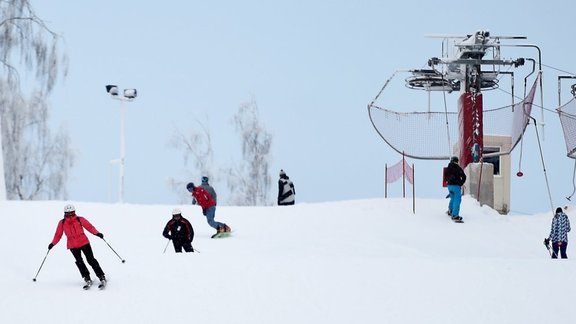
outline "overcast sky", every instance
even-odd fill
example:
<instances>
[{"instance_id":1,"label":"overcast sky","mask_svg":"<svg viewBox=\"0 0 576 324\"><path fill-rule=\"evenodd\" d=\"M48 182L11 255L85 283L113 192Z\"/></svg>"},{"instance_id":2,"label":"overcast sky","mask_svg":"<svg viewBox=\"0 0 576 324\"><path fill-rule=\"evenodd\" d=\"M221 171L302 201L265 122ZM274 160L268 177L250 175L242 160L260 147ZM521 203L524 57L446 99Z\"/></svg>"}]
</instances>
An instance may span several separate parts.
<instances>
[{"instance_id":1,"label":"overcast sky","mask_svg":"<svg viewBox=\"0 0 576 324\"><path fill-rule=\"evenodd\" d=\"M184 169L183 152L169 147L170 139L176 130L191 131L201 121L209 127L212 136L216 171L240 160L240 142L231 120L240 104L254 99L258 105L262 122L273 136L271 176L273 181L270 196L274 201L278 171L283 168L295 183L298 203L380 197L384 195L384 164L395 164L401 157L382 141L371 125L366 108L388 78L398 69L423 68L429 58L441 56L441 40L424 37L430 34L468 34L482 28L499 35L523 35L541 48L544 67L544 85L545 127L542 141L553 206L564 204L572 191L573 160L568 158L557 116L552 112L557 106L557 75L574 71L571 21L574 6L569 0L547 2L547 15L541 18L542 8L522 1L485 1L478 5L456 1L441 1L418 3L402 1L208 1L103 1L80 2L55 1L33 1L37 14L63 37L63 47L70 59L69 76L57 86L50 100L53 125L67 127L78 155L69 188L70 199L97 202L117 202L118 166L109 162L119 157L120 102L111 99L105 91L105 84L116 84L121 88L137 88L139 97L133 102L125 104L126 166L125 201L129 203L177 203L181 198L166 185L169 178L197 181L186 177L195 171ZM517 178L519 152L513 153L512 210L519 212L546 211L551 205L533 128L529 128L522 161L523 178ZM444 197L447 191L441 187L441 169L447 161L408 160L416 167L417 195L421 197ZM403 88L396 98L405 99L410 110L427 110L425 105L414 108L412 100L425 98L426 93ZM527 50L517 53L503 49L503 57L537 57L536 52ZM485 109L509 104L509 99L497 102L485 93ZM215 177L214 184L224 198L227 190L225 182ZM457 94L447 96L448 110L455 110ZM391 196L402 195L398 184L391 188ZM542 113L535 109L534 116L539 119ZM563 93L569 93L568 82Z\"/></svg>"}]
</instances>

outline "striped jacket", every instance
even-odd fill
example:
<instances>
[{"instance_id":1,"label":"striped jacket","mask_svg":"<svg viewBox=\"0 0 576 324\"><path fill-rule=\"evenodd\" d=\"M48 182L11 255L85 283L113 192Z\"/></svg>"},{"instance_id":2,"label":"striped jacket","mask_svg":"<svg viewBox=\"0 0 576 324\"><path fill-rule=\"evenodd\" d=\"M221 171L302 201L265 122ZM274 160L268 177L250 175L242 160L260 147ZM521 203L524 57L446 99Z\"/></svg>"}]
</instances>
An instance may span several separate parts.
<instances>
[{"instance_id":1,"label":"striped jacket","mask_svg":"<svg viewBox=\"0 0 576 324\"><path fill-rule=\"evenodd\" d=\"M560 242L558 241L566 242L568 241L567 234L571 229L570 224L568 217L565 213L556 213L553 218L549 238L552 242Z\"/></svg>"}]
</instances>

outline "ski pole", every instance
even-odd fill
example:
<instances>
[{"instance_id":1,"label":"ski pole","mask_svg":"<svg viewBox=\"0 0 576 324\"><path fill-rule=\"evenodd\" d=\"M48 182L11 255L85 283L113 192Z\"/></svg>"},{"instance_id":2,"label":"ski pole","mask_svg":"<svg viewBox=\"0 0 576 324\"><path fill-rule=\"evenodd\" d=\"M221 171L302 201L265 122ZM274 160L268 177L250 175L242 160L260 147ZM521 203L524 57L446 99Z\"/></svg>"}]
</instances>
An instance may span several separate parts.
<instances>
[{"instance_id":1,"label":"ski pole","mask_svg":"<svg viewBox=\"0 0 576 324\"><path fill-rule=\"evenodd\" d=\"M551 257L552 257L552 252L550 251L549 240L550 239L545 238L543 242L543 243L547 249Z\"/></svg>"},{"instance_id":2,"label":"ski pole","mask_svg":"<svg viewBox=\"0 0 576 324\"><path fill-rule=\"evenodd\" d=\"M163 255L165 253L168 246L170 242L170 239L169 239L163 251Z\"/></svg>"},{"instance_id":3,"label":"ski pole","mask_svg":"<svg viewBox=\"0 0 576 324\"><path fill-rule=\"evenodd\" d=\"M557 253L552 250L552 253L553 257L558 258L558 257Z\"/></svg>"},{"instance_id":4,"label":"ski pole","mask_svg":"<svg viewBox=\"0 0 576 324\"><path fill-rule=\"evenodd\" d=\"M557 258L557 254L553 251L551 250L549 246L547 246L547 248L549 252L551 257L553 257Z\"/></svg>"},{"instance_id":5,"label":"ski pole","mask_svg":"<svg viewBox=\"0 0 576 324\"><path fill-rule=\"evenodd\" d=\"M557 257L557 254L553 251L550 249L549 241L548 243L546 239L545 238L544 244L546 247L551 257Z\"/></svg>"},{"instance_id":6,"label":"ski pole","mask_svg":"<svg viewBox=\"0 0 576 324\"><path fill-rule=\"evenodd\" d=\"M118 254L107 241L103 238L101 239L104 240L104 241L108 246L118 257L121 261L123 263L125 263L125 259L124 259L119 255Z\"/></svg>"},{"instance_id":7,"label":"ski pole","mask_svg":"<svg viewBox=\"0 0 576 324\"><path fill-rule=\"evenodd\" d=\"M48 255L50 250L48 250L38 270L35 277L33 278L33 282L36 282L36 279L39 273L42 268L45 261Z\"/></svg>"},{"instance_id":8,"label":"ski pole","mask_svg":"<svg viewBox=\"0 0 576 324\"><path fill-rule=\"evenodd\" d=\"M552 257L552 253L549 246L547 244L546 247L551 257Z\"/></svg>"}]
</instances>

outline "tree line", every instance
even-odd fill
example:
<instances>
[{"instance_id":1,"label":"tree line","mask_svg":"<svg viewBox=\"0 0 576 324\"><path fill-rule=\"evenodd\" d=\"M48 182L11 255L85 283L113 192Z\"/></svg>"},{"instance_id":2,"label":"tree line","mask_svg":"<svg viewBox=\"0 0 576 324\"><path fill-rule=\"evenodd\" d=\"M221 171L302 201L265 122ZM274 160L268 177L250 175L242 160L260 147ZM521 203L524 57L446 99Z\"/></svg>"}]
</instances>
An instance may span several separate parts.
<instances>
[{"instance_id":1,"label":"tree line","mask_svg":"<svg viewBox=\"0 0 576 324\"><path fill-rule=\"evenodd\" d=\"M67 199L67 181L74 165L75 156L69 134L63 129L55 131L49 128L49 111L48 98L57 81L67 76L68 58L59 47L60 36L36 15L29 0L0 1L0 79L0 200L34 200ZM236 205L269 205L270 177L269 173L272 138L260 121L256 102L252 100L241 105L233 119L234 126L241 140L242 150L242 161L217 170L213 162L213 150L209 130L202 124L186 133L177 132L173 142L173 146L183 149L185 166L192 161L198 177L207 175L215 179L225 176L230 195L229 203ZM36 82L30 89L23 89L19 75L21 71L34 74ZM182 180L172 180L171 185L175 188L181 185Z\"/></svg>"}]
</instances>

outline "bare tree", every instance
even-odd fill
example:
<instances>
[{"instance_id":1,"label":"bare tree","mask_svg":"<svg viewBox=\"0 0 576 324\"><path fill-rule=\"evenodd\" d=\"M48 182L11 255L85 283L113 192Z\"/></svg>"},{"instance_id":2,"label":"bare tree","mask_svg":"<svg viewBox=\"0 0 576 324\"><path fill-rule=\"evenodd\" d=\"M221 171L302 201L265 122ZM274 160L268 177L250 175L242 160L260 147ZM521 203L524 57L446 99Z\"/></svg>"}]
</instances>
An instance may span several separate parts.
<instances>
[{"instance_id":1,"label":"bare tree","mask_svg":"<svg viewBox=\"0 0 576 324\"><path fill-rule=\"evenodd\" d=\"M67 57L58 53L58 35L49 29L45 23L35 14L29 0L12 0L0 2L0 66L0 73L3 77L0 81L0 133L2 137L0 149L0 176L4 181L0 181L0 199L4 199L8 196L13 199L56 198L66 196L64 185L73 160L68 138L63 132L52 137L47 127L48 113L45 101L60 74L66 75ZM22 94L18 72L20 67L34 73L37 88L28 99ZM56 162L59 158L61 163L59 169Z\"/></svg>"},{"instance_id":2,"label":"bare tree","mask_svg":"<svg viewBox=\"0 0 576 324\"><path fill-rule=\"evenodd\" d=\"M68 178L68 170L72 167L74 160L68 137L62 132L52 135L47 125L48 109L44 99L40 93L36 93L31 99L25 99L18 96L10 98L2 95L2 105L3 115L7 117L2 119L2 128L4 132L3 141L4 153L11 158L5 159L6 181L8 199L28 200L41 199L65 199L67 195L65 185Z\"/></svg>"},{"instance_id":3,"label":"bare tree","mask_svg":"<svg viewBox=\"0 0 576 324\"><path fill-rule=\"evenodd\" d=\"M233 119L236 129L240 134L242 145L242 155L243 161L220 171L225 176L229 192L229 204L244 206L270 205L269 196L271 181L269 173L269 165L272 137L266 130L259 120L258 108L255 100L251 101L241 105ZM213 162L213 152L210 131L205 125L197 121L198 126L185 135L177 130L170 143L174 147L184 149L184 164L188 165L192 159L195 170L188 175L192 179L198 179L205 174L216 182L221 176L215 176L217 168ZM183 192L185 181L171 179L170 184L175 192Z\"/></svg>"},{"instance_id":4,"label":"bare tree","mask_svg":"<svg viewBox=\"0 0 576 324\"><path fill-rule=\"evenodd\" d=\"M203 176L208 176L214 184L217 180L214 170L212 142L210 132L207 126L200 121L196 120L197 127L190 130L187 135L177 129L171 140L171 146L184 150L184 166L188 166L192 160L194 171L189 172L185 175L186 179L199 179ZM184 185L190 180L178 180L171 178L169 184L175 192L183 192Z\"/></svg>"},{"instance_id":5,"label":"bare tree","mask_svg":"<svg viewBox=\"0 0 576 324\"><path fill-rule=\"evenodd\" d=\"M37 16L28 0L12 0L8 1L0 1L0 48L0 67L4 69L4 75L9 86L18 88L19 84L18 69L12 61L18 56L26 69L35 73L36 78L41 86L42 91L50 92L51 91L60 72L59 68L67 68L67 56L59 54L58 45L59 36L54 32Z\"/></svg>"},{"instance_id":6,"label":"bare tree","mask_svg":"<svg viewBox=\"0 0 576 324\"><path fill-rule=\"evenodd\" d=\"M266 131L265 127L260 123L258 107L254 99L241 105L234 117L234 123L242 141L242 152L243 162L236 166L228 169L228 185L231 195L231 203L234 205L248 205L253 206L270 204L269 197L271 178L269 174L270 161L271 157L270 153L272 141L272 135Z\"/></svg>"}]
</instances>

